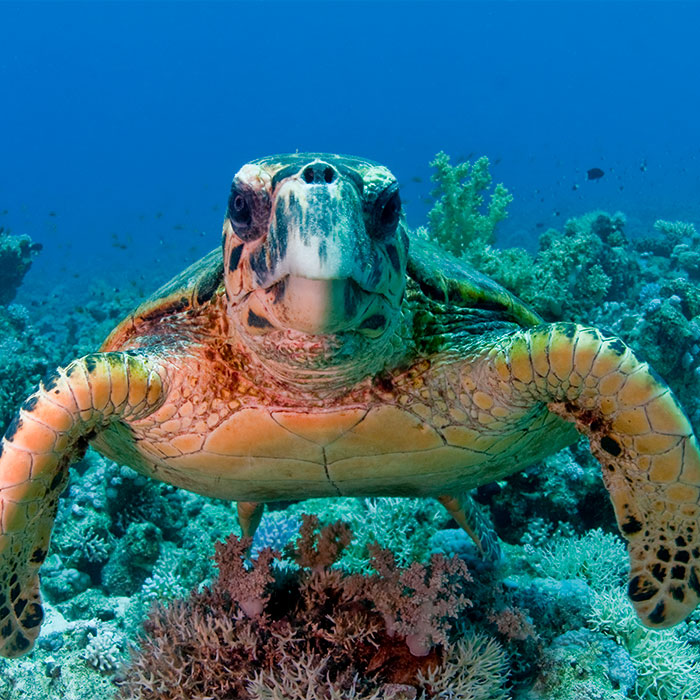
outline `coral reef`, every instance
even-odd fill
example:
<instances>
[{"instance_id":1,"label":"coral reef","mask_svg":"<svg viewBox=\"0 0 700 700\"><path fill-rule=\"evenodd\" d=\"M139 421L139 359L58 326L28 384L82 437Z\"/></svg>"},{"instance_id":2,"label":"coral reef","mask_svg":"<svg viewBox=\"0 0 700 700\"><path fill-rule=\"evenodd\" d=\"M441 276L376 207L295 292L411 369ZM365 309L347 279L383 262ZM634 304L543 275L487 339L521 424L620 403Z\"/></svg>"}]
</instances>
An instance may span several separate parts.
<instances>
[{"instance_id":1,"label":"coral reef","mask_svg":"<svg viewBox=\"0 0 700 700\"><path fill-rule=\"evenodd\" d=\"M700 612L671 631L653 632L640 627L625 596L626 556L598 469L585 444L580 443L509 479L481 487L474 496L492 514L506 557L498 566L480 560L470 539L436 502L426 499L336 499L276 504L265 514L246 560L247 542L233 538L214 546L238 530L234 506L151 481L92 452L72 468L69 486L60 502L50 552L40 576L48 617L33 654L17 661L0 660L0 697L9 700L92 700L96 697L250 697L283 700L326 698L576 700L587 698L645 700L696 700L700 695ZM695 424L700 429L700 236L692 222L658 220L650 232L637 230L619 213L591 212L542 233L536 253L494 245L495 226L505 215L511 197L501 185L492 189L487 159L454 165L441 153L435 159L436 205L424 232L515 292L548 320L588 321L622 337L669 381ZM96 282L83 299L53 300L9 304L38 247L0 232L0 339L0 429L47 369L95 348L124 313L143 299L127 282L120 291ZM152 605L139 646L125 670L121 666Z\"/></svg>"},{"instance_id":2,"label":"coral reef","mask_svg":"<svg viewBox=\"0 0 700 700\"><path fill-rule=\"evenodd\" d=\"M603 635L586 629L568 631L557 637L544 653L539 674L532 688L520 700L545 700L553 697L559 700L579 700L586 698L601 700L625 700L636 681L637 673L629 655L622 647Z\"/></svg>"},{"instance_id":3,"label":"coral reef","mask_svg":"<svg viewBox=\"0 0 700 700\"><path fill-rule=\"evenodd\" d=\"M0 306L0 434L4 432L17 408L50 367L57 361L58 350L45 335L40 332L32 322L27 309L15 303L8 306Z\"/></svg>"},{"instance_id":4,"label":"coral reef","mask_svg":"<svg viewBox=\"0 0 700 700\"><path fill-rule=\"evenodd\" d=\"M18 288L21 284L24 277L30 268L33 260L42 248L41 244L33 242L28 235L11 235L0 226L0 306L9 304L14 298Z\"/></svg>"},{"instance_id":5,"label":"coral reef","mask_svg":"<svg viewBox=\"0 0 700 700\"><path fill-rule=\"evenodd\" d=\"M286 555L296 566L295 570L273 568L272 562L280 555L263 548L257 559L246 565L246 553L251 540L232 536L215 548L219 575L211 586L169 606L155 605L145 624L145 633L120 679L121 698L163 700L182 697L250 698L385 697L400 685L407 697L438 697L446 687L463 688L463 694L452 697L502 698L506 672L503 654L495 641L476 636L452 647L448 636L453 623L468 603L463 590L469 579L463 562L434 554L429 565L414 563L407 569L398 568L391 552L375 547L372 562L376 572L369 576L345 572L334 565L351 540L351 529L340 521L322 527L314 515L304 515L298 540L286 548Z\"/></svg>"}]
</instances>

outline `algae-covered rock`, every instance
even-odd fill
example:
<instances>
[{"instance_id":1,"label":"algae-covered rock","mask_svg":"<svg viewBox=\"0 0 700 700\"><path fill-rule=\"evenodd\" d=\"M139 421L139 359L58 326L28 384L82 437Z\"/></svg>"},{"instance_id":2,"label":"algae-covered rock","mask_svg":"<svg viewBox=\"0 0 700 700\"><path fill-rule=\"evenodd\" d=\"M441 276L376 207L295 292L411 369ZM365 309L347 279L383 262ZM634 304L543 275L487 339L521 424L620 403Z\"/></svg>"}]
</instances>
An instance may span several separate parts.
<instances>
[{"instance_id":1,"label":"algae-covered rock","mask_svg":"<svg viewBox=\"0 0 700 700\"><path fill-rule=\"evenodd\" d=\"M614 700L624 700L636 682L637 674L629 653L622 647L603 635L586 629L568 631L556 638L544 654L540 672L531 689L522 696L522 700Z\"/></svg>"}]
</instances>

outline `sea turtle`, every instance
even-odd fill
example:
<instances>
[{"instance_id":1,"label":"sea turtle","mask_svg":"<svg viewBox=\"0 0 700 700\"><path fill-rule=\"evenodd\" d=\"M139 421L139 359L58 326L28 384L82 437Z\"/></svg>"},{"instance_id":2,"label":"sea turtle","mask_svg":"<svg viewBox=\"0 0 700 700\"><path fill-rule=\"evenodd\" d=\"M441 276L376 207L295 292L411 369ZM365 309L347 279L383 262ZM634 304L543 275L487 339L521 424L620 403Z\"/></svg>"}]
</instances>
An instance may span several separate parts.
<instances>
[{"instance_id":1,"label":"sea turtle","mask_svg":"<svg viewBox=\"0 0 700 700\"><path fill-rule=\"evenodd\" d=\"M50 373L19 409L0 446L0 654L17 657L32 648L42 617L37 571L46 555L59 495L67 481L68 467L90 444L103 454L146 475L205 495L236 500L243 533L255 531L265 502L314 496L435 496L481 546L489 546L467 495L469 489L510 475L585 435L602 468L621 532L628 539L631 566L629 593L641 621L652 627L672 626L693 611L700 595L700 458L691 426L667 385L620 340L593 328L567 323L549 324L499 285L409 230L404 222L397 181L388 169L370 160L333 154L297 153L263 158L246 164L233 179L223 230L223 244L180 274L121 322L97 351Z\"/></svg>"}]
</instances>

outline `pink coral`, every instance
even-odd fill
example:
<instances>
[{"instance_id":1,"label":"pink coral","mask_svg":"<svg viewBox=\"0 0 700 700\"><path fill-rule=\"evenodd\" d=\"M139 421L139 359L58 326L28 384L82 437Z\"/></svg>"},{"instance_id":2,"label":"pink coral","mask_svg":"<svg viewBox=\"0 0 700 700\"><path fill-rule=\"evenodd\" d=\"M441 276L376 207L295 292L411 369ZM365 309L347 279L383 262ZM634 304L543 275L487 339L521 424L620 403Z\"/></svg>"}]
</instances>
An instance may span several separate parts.
<instances>
[{"instance_id":1,"label":"pink coral","mask_svg":"<svg viewBox=\"0 0 700 700\"><path fill-rule=\"evenodd\" d=\"M447 644L447 635L453 619L457 618L460 612L472 603L458 590L471 578L463 561L455 557L448 559L440 554L433 554L428 567L416 562L406 569L398 569L393 553L370 545L373 566L378 573L367 580L367 595L384 617L388 633L404 635L412 654L419 656L427 655L434 644Z\"/></svg>"},{"instance_id":2,"label":"pink coral","mask_svg":"<svg viewBox=\"0 0 700 700\"><path fill-rule=\"evenodd\" d=\"M270 587L274 580L271 570L272 561L279 558L279 554L274 552L269 548L265 548L260 551L254 565L246 566L246 555L252 543L252 538L237 538L231 535L226 542L217 542L215 546L215 558L219 571L218 579L212 589L212 594L232 597L249 618L254 618L261 614L270 596Z\"/></svg>"}]
</instances>

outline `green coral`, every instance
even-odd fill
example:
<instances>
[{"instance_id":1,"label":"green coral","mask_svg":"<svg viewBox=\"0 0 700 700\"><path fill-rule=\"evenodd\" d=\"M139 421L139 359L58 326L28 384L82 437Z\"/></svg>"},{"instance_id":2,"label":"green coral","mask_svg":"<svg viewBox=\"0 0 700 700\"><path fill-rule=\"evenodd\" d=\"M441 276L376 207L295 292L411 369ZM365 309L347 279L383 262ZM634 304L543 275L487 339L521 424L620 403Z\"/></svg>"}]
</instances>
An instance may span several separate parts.
<instances>
[{"instance_id":1,"label":"green coral","mask_svg":"<svg viewBox=\"0 0 700 700\"><path fill-rule=\"evenodd\" d=\"M651 630L641 626L623 589L611 588L597 593L589 617L589 627L605 634L625 646L629 652L637 671L637 681L631 696L636 700L696 700L700 695L700 650L690 645L673 630Z\"/></svg>"},{"instance_id":2,"label":"green coral","mask_svg":"<svg viewBox=\"0 0 700 700\"><path fill-rule=\"evenodd\" d=\"M539 549L525 547L526 558L532 567L539 575L552 577L558 580L566 580L575 578L582 579L595 590L618 586L623 582L628 566L628 560L625 545L618 536L595 528L581 536L565 537L557 534Z\"/></svg>"},{"instance_id":3,"label":"green coral","mask_svg":"<svg viewBox=\"0 0 700 700\"><path fill-rule=\"evenodd\" d=\"M430 164L437 170L431 177L436 184L432 194L436 201L428 216L430 236L446 249L458 256L470 249L479 249L494 242L494 231L497 224L507 216L507 209L513 197L501 183L497 184L489 198L488 205L485 204L485 194L491 186L492 178L489 172L489 159L484 156L471 163L467 161L452 165L449 156L441 151Z\"/></svg>"},{"instance_id":4,"label":"green coral","mask_svg":"<svg viewBox=\"0 0 700 700\"><path fill-rule=\"evenodd\" d=\"M609 215L604 212L593 212L566 222L563 233L551 228L541 236L539 243L540 249L534 261L534 273L529 284L514 290L548 320L562 320L590 321L592 315L604 300L621 299L628 295L637 282L638 265L634 256L629 254L624 246L625 238L623 231L625 220L621 214Z\"/></svg>"}]
</instances>

